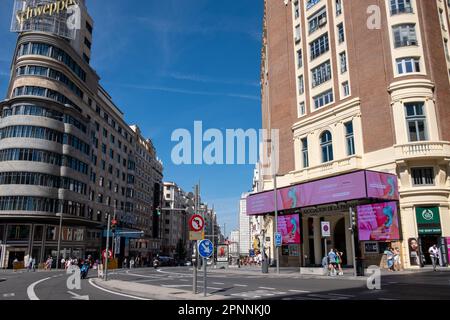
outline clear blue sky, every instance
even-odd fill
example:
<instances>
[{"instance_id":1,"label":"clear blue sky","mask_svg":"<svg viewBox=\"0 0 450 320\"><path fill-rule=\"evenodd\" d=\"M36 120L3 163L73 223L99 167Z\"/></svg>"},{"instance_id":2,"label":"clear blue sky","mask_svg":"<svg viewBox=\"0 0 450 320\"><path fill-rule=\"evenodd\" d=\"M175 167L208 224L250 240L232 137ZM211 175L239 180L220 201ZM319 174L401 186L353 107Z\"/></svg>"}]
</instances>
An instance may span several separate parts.
<instances>
[{"instance_id":1,"label":"clear blue sky","mask_svg":"<svg viewBox=\"0 0 450 320\"><path fill-rule=\"evenodd\" d=\"M220 225L226 223L227 234L238 226L238 210L240 194L250 189L254 166L174 166L169 155L174 145L171 141L171 133L179 127L193 131L193 121L201 120L206 128L230 129L241 128L261 128L259 75L263 0L233 0L227 1L201 0L127 0L88 0L88 8L95 22L92 60L91 64L101 77L101 82L125 114L126 121L131 124L138 124L146 137L152 138L159 154L164 163L164 181L174 181L187 191L191 191L197 181L201 179L203 200L217 209ZM5 96L10 65L17 35L9 32L13 0L1 0L0 8L0 94Z\"/></svg>"}]
</instances>

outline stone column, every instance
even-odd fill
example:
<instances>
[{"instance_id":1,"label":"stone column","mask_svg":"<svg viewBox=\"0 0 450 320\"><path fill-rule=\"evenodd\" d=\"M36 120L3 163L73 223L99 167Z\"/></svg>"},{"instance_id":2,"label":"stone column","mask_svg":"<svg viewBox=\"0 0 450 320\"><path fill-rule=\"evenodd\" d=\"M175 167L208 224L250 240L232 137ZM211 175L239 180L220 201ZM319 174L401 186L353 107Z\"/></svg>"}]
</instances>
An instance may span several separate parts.
<instances>
[{"instance_id":1,"label":"stone column","mask_svg":"<svg viewBox=\"0 0 450 320\"><path fill-rule=\"evenodd\" d=\"M321 264L322 256L322 246L321 231L321 227L320 218L318 217L314 217L314 246L315 260L315 264Z\"/></svg>"},{"instance_id":2,"label":"stone column","mask_svg":"<svg viewBox=\"0 0 450 320\"><path fill-rule=\"evenodd\" d=\"M351 224L350 217L348 212L346 212L345 217L345 224L346 244L346 252L345 252L347 260L347 265L352 265L353 263L353 257L352 238L351 232L349 229L351 228Z\"/></svg>"},{"instance_id":3,"label":"stone column","mask_svg":"<svg viewBox=\"0 0 450 320\"><path fill-rule=\"evenodd\" d=\"M303 217L302 220L303 237L302 252L302 256L303 256L301 261L303 261L303 266L307 265L306 264L305 254L306 255L307 255L310 262L312 262L312 257L309 256L309 250L310 252L309 246L308 219L307 217Z\"/></svg>"}]
</instances>

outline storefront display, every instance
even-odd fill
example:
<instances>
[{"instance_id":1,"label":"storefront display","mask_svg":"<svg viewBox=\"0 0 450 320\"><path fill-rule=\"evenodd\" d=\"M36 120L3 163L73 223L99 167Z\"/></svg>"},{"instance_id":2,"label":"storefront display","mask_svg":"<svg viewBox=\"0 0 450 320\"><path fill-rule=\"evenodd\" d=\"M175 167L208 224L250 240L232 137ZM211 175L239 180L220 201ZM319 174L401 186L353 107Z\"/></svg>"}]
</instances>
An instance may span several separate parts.
<instances>
[{"instance_id":1,"label":"storefront display","mask_svg":"<svg viewBox=\"0 0 450 320\"><path fill-rule=\"evenodd\" d=\"M386 203L357 206L359 239L361 241L386 241L399 240L400 238L398 215L397 202L390 202Z\"/></svg>"},{"instance_id":2,"label":"storefront display","mask_svg":"<svg viewBox=\"0 0 450 320\"><path fill-rule=\"evenodd\" d=\"M420 249L418 240L415 238L410 238L408 241L409 253L410 261L410 265L413 266L420 266Z\"/></svg>"}]
</instances>

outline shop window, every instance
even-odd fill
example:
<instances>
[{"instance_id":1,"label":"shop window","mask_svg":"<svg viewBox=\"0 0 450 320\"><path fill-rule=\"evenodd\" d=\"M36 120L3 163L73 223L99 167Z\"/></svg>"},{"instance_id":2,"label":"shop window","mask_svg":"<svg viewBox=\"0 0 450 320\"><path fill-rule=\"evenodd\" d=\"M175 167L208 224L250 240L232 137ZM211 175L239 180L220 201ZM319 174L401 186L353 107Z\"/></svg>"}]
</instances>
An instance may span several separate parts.
<instances>
[{"instance_id":1,"label":"shop window","mask_svg":"<svg viewBox=\"0 0 450 320\"><path fill-rule=\"evenodd\" d=\"M56 241L57 235L56 231L56 227L50 226L48 226L47 229L46 236L46 240L49 241Z\"/></svg>"},{"instance_id":2,"label":"shop window","mask_svg":"<svg viewBox=\"0 0 450 320\"><path fill-rule=\"evenodd\" d=\"M36 241L42 241L43 237L44 226L36 226L34 227L34 231L33 240Z\"/></svg>"}]
</instances>

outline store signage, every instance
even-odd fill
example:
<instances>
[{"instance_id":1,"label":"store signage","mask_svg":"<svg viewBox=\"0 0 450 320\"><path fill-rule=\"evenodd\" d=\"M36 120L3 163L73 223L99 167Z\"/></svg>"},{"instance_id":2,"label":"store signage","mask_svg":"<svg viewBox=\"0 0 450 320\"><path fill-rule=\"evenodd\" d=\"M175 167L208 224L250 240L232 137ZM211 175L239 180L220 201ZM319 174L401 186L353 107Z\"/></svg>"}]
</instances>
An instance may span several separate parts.
<instances>
[{"instance_id":1,"label":"store signage","mask_svg":"<svg viewBox=\"0 0 450 320\"><path fill-rule=\"evenodd\" d=\"M366 242L364 243L365 253L368 254L378 254L379 252L379 247L378 242Z\"/></svg>"},{"instance_id":2,"label":"store signage","mask_svg":"<svg viewBox=\"0 0 450 320\"><path fill-rule=\"evenodd\" d=\"M442 233L440 217L439 208L437 207L416 207L416 215L419 235L436 234L438 235Z\"/></svg>"},{"instance_id":3,"label":"store signage","mask_svg":"<svg viewBox=\"0 0 450 320\"><path fill-rule=\"evenodd\" d=\"M33 18L37 18L46 15L51 16L55 14L57 15L68 10L70 6L78 5L76 0L59 0L54 2L33 6L32 7L30 1L22 1L22 10L15 11L15 18L19 24L23 24L27 20L29 20Z\"/></svg>"},{"instance_id":4,"label":"store signage","mask_svg":"<svg viewBox=\"0 0 450 320\"><path fill-rule=\"evenodd\" d=\"M399 200L398 185L398 178L394 175L380 172L366 171L359 171L353 173L283 188L277 190L277 207L279 211L286 210L303 208L333 204L346 201L372 198L370 199L389 200ZM260 193L251 195L247 197L247 215L259 215L274 212L275 208L274 191Z\"/></svg>"}]
</instances>

